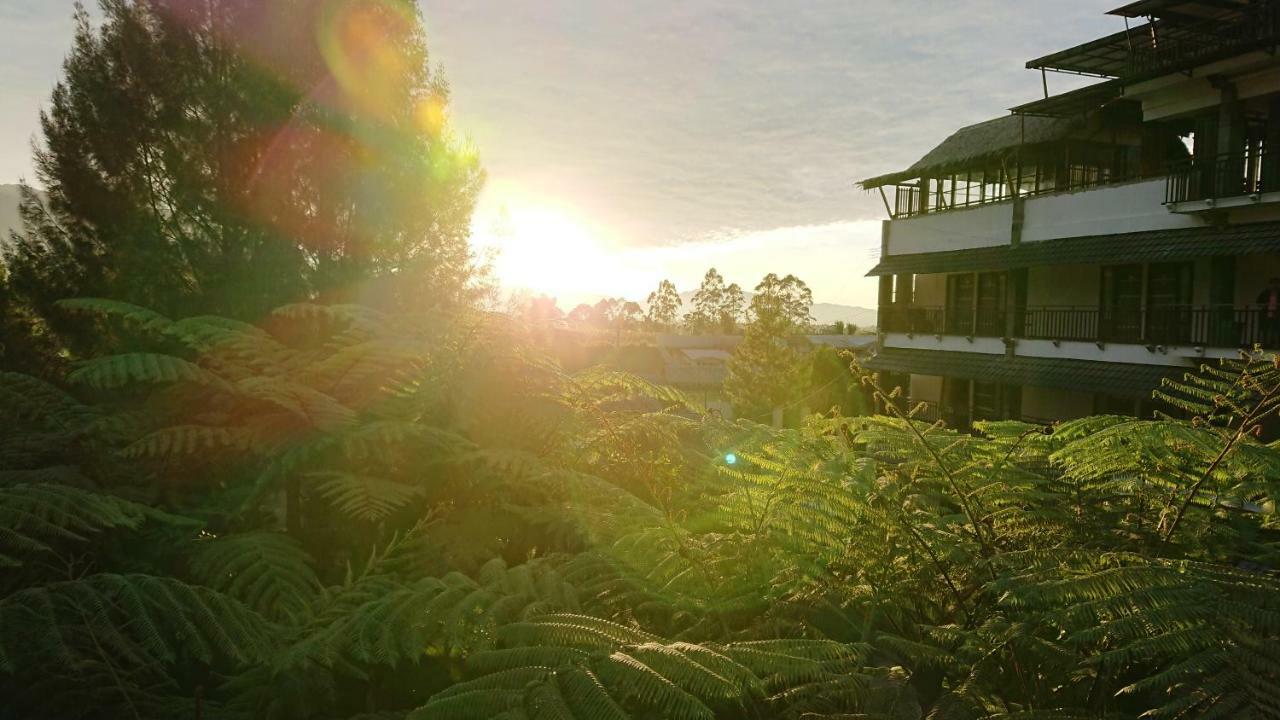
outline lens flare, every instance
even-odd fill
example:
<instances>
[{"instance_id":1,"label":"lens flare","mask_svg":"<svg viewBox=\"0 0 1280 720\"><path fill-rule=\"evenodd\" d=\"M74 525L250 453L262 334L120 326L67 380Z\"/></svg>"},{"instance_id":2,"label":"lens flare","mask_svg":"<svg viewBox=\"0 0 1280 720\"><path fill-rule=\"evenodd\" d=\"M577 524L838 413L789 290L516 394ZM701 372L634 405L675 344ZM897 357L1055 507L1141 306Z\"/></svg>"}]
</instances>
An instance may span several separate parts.
<instances>
[{"instance_id":1,"label":"lens flare","mask_svg":"<svg viewBox=\"0 0 1280 720\"><path fill-rule=\"evenodd\" d=\"M403 79L417 75L424 61L412 40L417 22L409 3L392 0L347 0L328 4L321 18L318 41L322 56L342 91L363 110L379 118L392 117L409 97Z\"/></svg>"}]
</instances>

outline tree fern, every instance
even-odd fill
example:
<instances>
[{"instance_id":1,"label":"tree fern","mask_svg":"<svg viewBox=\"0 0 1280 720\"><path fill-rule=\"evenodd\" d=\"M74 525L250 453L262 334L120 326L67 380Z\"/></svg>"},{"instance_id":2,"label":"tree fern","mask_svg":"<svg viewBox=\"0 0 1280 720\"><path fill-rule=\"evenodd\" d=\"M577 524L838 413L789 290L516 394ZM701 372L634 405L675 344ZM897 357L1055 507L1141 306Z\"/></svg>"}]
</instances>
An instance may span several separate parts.
<instances>
[{"instance_id":1,"label":"tree fern","mask_svg":"<svg viewBox=\"0 0 1280 720\"><path fill-rule=\"evenodd\" d=\"M118 528L136 529L149 518L183 522L178 518L162 513L150 507L93 491L53 484L0 486L0 564L16 567L22 565L24 558L33 558L53 552L56 543L85 543L102 531Z\"/></svg>"},{"instance_id":2,"label":"tree fern","mask_svg":"<svg viewBox=\"0 0 1280 720\"><path fill-rule=\"evenodd\" d=\"M175 356L155 353L128 353L87 361L69 375L68 380L73 383L82 384L95 389L113 389L132 383L169 383L185 381L222 389L229 389L223 379L191 362Z\"/></svg>"},{"instance_id":3,"label":"tree fern","mask_svg":"<svg viewBox=\"0 0 1280 720\"><path fill-rule=\"evenodd\" d=\"M76 663L95 653L126 664L168 664L185 655L207 663L219 658L245 662L267 655L273 635L270 625L247 607L215 591L157 576L100 574L19 591L0 600L0 625L6 629L0 640L0 670L11 672L52 663Z\"/></svg>"},{"instance_id":4,"label":"tree fern","mask_svg":"<svg viewBox=\"0 0 1280 720\"><path fill-rule=\"evenodd\" d=\"M311 615L312 605L318 598L321 586L313 567L313 561L297 541L279 533L267 532L251 532L231 536L202 539L191 559L192 573L206 585L238 600L265 617L297 624L304 621Z\"/></svg>"}]
</instances>

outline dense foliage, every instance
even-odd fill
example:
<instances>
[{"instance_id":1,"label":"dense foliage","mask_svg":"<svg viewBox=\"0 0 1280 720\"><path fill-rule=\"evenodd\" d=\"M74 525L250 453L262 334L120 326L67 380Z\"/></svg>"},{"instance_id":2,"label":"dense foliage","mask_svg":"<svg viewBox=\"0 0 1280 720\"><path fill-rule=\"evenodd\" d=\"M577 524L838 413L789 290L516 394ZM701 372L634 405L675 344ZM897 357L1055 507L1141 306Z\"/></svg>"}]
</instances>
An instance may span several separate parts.
<instances>
[{"instance_id":1,"label":"dense foliage","mask_svg":"<svg viewBox=\"0 0 1280 720\"><path fill-rule=\"evenodd\" d=\"M396 316L358 306L285 305L258 326L210 316L175 319L117 301L64 302L67 312L91 313L137 340L76 367L64 388L14 373L0 378L0 563L0 693L8 714L68 717L765 718L1175 717L1271 717L1280 691L1274 498L1280 451L1255 439L1255 428L1280 405L1280 372L1269 358L1231 364L1161 391L1195 420L1096 417L1048 428L1009 422L985 425L973 436L897 416L814 418L801 430L781 431L699 417L673 392L601 370L567 377L501 317L452 312Z\"/></svg>"}]
</instances>

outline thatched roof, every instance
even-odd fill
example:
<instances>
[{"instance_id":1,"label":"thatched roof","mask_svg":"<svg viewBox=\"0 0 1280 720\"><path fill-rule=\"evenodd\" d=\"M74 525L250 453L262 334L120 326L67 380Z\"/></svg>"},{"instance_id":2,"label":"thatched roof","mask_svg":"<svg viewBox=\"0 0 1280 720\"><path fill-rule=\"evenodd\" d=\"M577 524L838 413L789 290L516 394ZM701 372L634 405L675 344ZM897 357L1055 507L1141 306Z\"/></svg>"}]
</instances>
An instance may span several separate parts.
<instances>
[{"instance_id":1,"label":"thatched roof","mask_svg":"<svg viewBox=\"0 0 1280 720\"><path fill-rule=\"evenodd\" d=\"M1022 146L1062 140L1082 125L1080 118L1062 118L1016 115L1008 115L965 127L957 131L906 170L870 178L859 183L865 189L871 189L932 173L964 168L980 160L1006 155Z\"/></svg>"}]
</instances>

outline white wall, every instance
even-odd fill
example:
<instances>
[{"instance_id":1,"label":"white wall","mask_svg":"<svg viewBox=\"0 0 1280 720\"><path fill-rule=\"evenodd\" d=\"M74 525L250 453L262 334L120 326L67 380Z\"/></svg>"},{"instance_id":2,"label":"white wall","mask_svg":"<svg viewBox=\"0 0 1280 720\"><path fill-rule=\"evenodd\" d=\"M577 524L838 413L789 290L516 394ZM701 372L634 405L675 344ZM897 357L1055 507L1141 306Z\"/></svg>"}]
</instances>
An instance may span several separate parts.
<instances>
[{"instance_id":1,"label":"white wall","mask_svg":"<svg viewBox=\"0 0 1280 720\"><path fill-rule=\"evenodd\" d=\"M1158 178L1125 184L1026 199L1022 243L1085 236L1203 226L1203 222L1198 216L1172 213L1163 204L1165 193L1165 178Z\"/></svg>"},{"instance_id":2,"label":"white wall","mask_svg":"<svg viewBox=\"0 0 1280 720\"><path fill-rule=\"evenodd\" d=\"M1182 115L1220 104L1221 92L1213 87L1210 78L1216 76L1229 77L1237 86L1238 98L1245 99L1273 92L1280 86L1280 75L1275 68L1274 59L1269 53L1259 51L1242 54L1193 69L1190 73L1174 73L1126 87L1125 96L1142 102L1144 120L1151 121Z\"/></svg>"},{"instance_id":3,"label":"white wall","mask_svg":"<svg viewBox=\"0 0 1280 720\"><path fill-rule=\"evenodd\" d=\"M1204 357L1191 346L1166 346L1162 352L1159 348L1151 352L1145 345L1136 344L1104 343L1101 349L1095 342L1081 341L1062 341L1056 348L1051 340L1018 339L1016 347L1016 355L1028 357L1055 358L1121 363L1168 366L1190 366L1195 358Z\"/></svg>"},{"instance_id":4,"label":"white wall","mask_svg":"<svg viewBox=\"0 0 1280 720\"><path fill-rule=\"evenodd\" d=\"M933 335L915 335L913 339L902 333L891 333L886 335L883 343L885 347L906 348L1001 355L1005 354L1005 345L1001 339L977 337L970 341L964 337L943 335L939 338Z\"/></svg>"},{"instance_id":5,"label":"white wall","mask_svg":"<svg viewBox=\"0 0 1280 720\"><path fill-rule=\"evenodd\" d=\"M925 214L891 221L889 228L889 255L957 250L1006 245L1011 241L1013 202L1007 201L967 209Z\"/></svg>"},{"instance_id":6,"label":"white wall","mask_svg":"<svg viewBox=\"0 0 1280 720\"><path fill-rule=\"evenodd\" d=\"M1197 214L1173 213L1164 206L1165 178L1157 178L1106 187L1027 198L1024 202L1024 218L1021 239L1024 243L1066 238L1155 230L1200 227L1204 225L1203 217ZM1012 239L1013 201L1007 201L968 209L933 213L894 220L889 223L889 255L937 252L1008 245Z\"/></svg>"}]
</instances>

